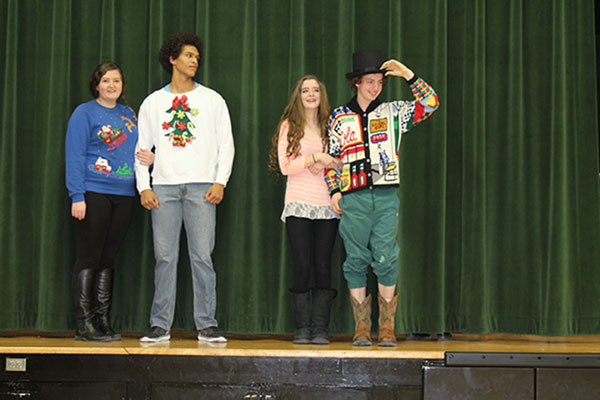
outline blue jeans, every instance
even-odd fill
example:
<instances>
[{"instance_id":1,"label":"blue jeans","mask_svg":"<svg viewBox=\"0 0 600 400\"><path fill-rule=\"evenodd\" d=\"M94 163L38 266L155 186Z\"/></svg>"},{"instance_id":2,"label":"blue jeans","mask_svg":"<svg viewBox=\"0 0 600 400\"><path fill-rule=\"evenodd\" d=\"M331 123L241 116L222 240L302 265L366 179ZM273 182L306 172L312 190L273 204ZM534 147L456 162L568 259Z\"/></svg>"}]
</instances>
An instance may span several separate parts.
<instances>
[{"instance_id":1,"label":"blue jeans","mask_svg":"<svg viewBox=\"0 0 600 400\"><path fill-rule=\"evenodd\" d=\"M158 326L169 330L173 322L176 298L177 278L177 267L179 254L182 221L186 230L192 276L194 307L194 321L197 329L218 325L215 318L216 304L216 277L211 258L214 245L216 217L216 205L204 201L205 193L213 184L191 183L178 185L154 185L153 190L159 201L159 207L151 210L155 258L155 290L150 319L150 326Z\"/></svg>"}]
</instances>

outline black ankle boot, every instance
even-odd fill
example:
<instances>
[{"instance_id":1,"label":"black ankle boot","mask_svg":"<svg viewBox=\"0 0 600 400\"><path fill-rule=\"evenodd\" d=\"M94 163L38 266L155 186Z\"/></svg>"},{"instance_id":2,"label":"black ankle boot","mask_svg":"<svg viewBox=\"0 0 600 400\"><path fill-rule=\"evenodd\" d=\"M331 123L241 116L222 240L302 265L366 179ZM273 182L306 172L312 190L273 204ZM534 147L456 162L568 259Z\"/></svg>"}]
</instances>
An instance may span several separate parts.
<instances>
[{"instance_id":1,"label":"black ankle boot","mask_svg":"<svg viewBox=\"0 0 600 400\"><path fill-rule=\"evenodd\" d=\"M407 334L406 335L406 340L410 341L417 340L421 340L419 341L426 340L431 340L431 335L426 333L409 333Z\"/></svg>"},{"instance_id":2,"label":"black ankle boot","mask_svg":"<svg viewBox=\"0 0 600 400\"><path fill-rule=\"evenodd\" d=\"M333 289L318 289L316 288L312 290L312 304L311 327L311 340L312 344L328 344L330 343L328 335L328 327L330 319L330 314L332 302L337 295L337 291Z\"/></svg>"},{"instance_id":3,"label":"black ankle boot","mask_svg":"<svg viewBox=\"0 0 600 400\"><path fill-rule=\"evenodd\" d=\"M110 340L110 337L106 336L94 326L95 314L93 310L95 295L94 297L95 289L94 285L95 279L95 271L92 269L83 269L73 277L73 290L76 309L77 321L77 329L75 335L75 340L105 342Z\"/></svg>"},{"instance_id":4,"label":"black ankle boot","mask_svg":"<svg viewBox=\"0 0 600 400\"><path fill-rule=\"evenodd\" d=\"M296 293L290 291L292 296L292 306L295 322L295 327L293 343L296 344L310 344L311 342L310 322L311 304L311 292L307 291L302 293Z\"/></svg>"},{"instance_id":5,"label":"black ankle boot","mask_svg":"<svg viewBox=\"0 0 600 400\"><path fill-rule=\"evenodd\" d=\"M114 275L114 268L107 268L100 271L97 276L96 285L96 299L97 303L96 314L96 324L99 330L104 336L108 336L113 341L117 341L121 340L121 335L115 332L110 325L109 315L112 303L112 299Z\"/></svg>"}]
</instances>

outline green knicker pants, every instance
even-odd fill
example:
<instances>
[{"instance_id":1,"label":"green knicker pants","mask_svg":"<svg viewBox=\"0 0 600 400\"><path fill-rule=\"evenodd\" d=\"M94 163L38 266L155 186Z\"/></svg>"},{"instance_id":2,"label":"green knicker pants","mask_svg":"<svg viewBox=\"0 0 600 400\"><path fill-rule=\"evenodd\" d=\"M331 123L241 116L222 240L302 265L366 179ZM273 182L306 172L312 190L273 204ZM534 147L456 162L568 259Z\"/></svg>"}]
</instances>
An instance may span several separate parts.
<instances>
[{"instance_id":1,"label":"green knicker pants","mask_svg":"<svg viewBox=\"0 0 600 400\"><path fill-rule=\"evenodd\" d=\"M339 227L339 233L343 240L347 257L343 265L344 275L350 289L366 287L368 266L371 265L379 283L385 286L392 286L397 283L398 271L397 261L399 254L399 247L397 243L398 217L399 201L396 187L388 187L356 192L343 195L340 201L340 206L343 212Z\"/></svg>"}]
</instances>

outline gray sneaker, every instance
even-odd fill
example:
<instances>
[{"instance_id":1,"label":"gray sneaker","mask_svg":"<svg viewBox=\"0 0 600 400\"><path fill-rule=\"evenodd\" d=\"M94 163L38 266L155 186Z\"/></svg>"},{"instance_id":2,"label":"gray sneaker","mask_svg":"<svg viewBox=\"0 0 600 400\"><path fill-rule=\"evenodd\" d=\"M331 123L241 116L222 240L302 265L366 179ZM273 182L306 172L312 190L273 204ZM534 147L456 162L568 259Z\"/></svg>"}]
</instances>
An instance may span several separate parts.
<instances>
[{"instance_id":1,"label":"gray sneaker","mask_svg":"<svg viewBox=\"0 0 600 400\"><path fill-rule=\"evenodd\" d=\"M218 342L222 343L227 342L227 340L222 332L215 326L204 328L198 331L198 341Z\"/></svg>"},{"instance_id":2,"label":"gray sneaker","mask_svg":"<svg viewBox=\"0 0 600 400\"><path fill-rule=\"evenodd\" d=\"M149 329L140 339L141 342L155 342L170 341L170 335L169 331L157 326L154 326Z\"/></svg>"}]
</instances>

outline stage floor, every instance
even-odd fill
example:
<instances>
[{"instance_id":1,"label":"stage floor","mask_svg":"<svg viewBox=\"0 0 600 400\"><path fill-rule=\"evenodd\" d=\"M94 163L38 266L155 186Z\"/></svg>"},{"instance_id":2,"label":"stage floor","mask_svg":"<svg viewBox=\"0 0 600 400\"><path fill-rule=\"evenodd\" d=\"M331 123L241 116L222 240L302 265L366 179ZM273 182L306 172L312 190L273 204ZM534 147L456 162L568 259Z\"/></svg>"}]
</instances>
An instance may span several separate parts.
<instances>
[{"instance_id":1,"label":"stage floor","mask_svg":"<svg viewBox=\"0 0 600 400\"><path fill-rule=\"evenodd\" d=\"M12 336L0 337L0 353L9 354L88 354L111 355L162 355L252 357L307 357L330 358L389 358L412 359L443 359L445 352L487 352L510 353L560 353L595 354L600 353L600 335L558 337L547 337L524 335L508 335L500 334L478 335L455 334L452 341L406 341L400 335L397 347L385 348L374 345L370 347L353 347L349 337L332 337L332 343L328 345L294 345L291 341L291 337L277 336L267 337L263 335L255 337L249 336L240 337L232 335L227 343L219 344L211 344L196 341L192 332L173 332L173 337L170 342L151 344L141 343L136 334L126 334L122 341L106 343L96 343L75 341L72 337L45 337L44 333L34 334L17 333Z\"/></svg>"}]
</instances>

